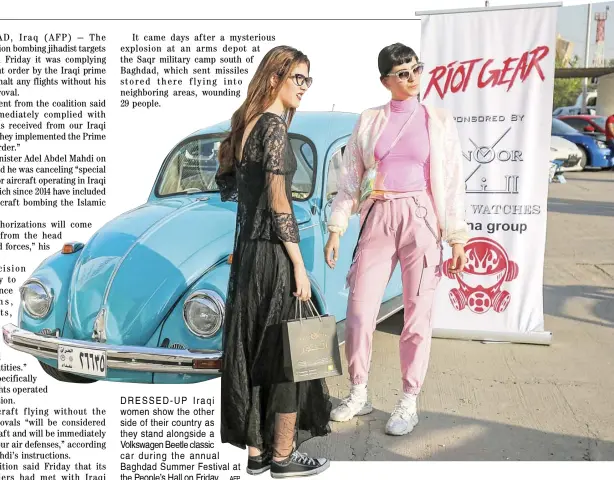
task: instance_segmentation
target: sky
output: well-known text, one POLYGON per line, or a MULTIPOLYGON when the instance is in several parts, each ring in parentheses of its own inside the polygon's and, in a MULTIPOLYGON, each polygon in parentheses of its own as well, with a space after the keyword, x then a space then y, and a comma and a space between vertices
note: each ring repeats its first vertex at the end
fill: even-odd
MULTIPOLYGON (((584 66, 584 59, 586 39, 586 32, 588 5, 582 5, 578 6, 569 6, 560 8, 558 18, 557 31, 565 39, 573 42, 573 54, 578 55, 580 59, 580 66, 584 66)), ((595 13, 600 12, 605 12, 606 6, 610 7, 605 28, 605 40, 604 55, 605 59, 614 58, 614 2, 601 2, 599 3, 592 3, 590 34, 589 66, 591 66, 593 55, 595 51, 596 29, 595 13)))

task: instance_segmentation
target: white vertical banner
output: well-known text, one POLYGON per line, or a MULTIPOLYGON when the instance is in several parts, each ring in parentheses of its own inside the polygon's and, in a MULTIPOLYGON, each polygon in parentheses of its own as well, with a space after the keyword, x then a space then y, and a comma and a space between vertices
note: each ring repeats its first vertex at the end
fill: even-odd
POLYGON ((421 100, 426 104, 447 109, 455 118, 461 142, 466 194, 465 207, 472 238, 465 248, 468 262, 462 277, 447 276, 445 260, 443 278, 437 291, 433 316, 434 336, 549 344, 551 335, 544 331, 543 296, 543 272, 547 215, 548 175, 550 154, 551 118, 554 80, 555 38, 558 7, 551 4, 538 7, 488 9, 476 11, 425 13, 422 19, 421 60, 426 64, 422 82, 421 100))

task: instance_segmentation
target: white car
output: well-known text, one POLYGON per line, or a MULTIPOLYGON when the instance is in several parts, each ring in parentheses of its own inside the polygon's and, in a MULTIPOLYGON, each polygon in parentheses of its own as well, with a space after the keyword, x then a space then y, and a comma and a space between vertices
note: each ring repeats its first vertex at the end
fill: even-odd
MULTIPOLYGON (((554 110, 552 115, 556 117, 560 115, 577 115, 582 114, 583 106, 583 94, 581 93, 577 98, 576 103, 571 106, 560 107, 554 110)), ((587 92, 587 97, 586 114, 595 115, 596 110, 597 96, 597 91, 587 92)))
POLYGON ((560 171, 583 171, 582 164, 586 164, 586 158, 583 163, 581 161, 587 154, 575 144, 561 137, 557 136, 551 135, 551 143, 550 148, 551 156, 550 161, 559 160, 563 161, 563 165, 560 167, 560 171))
MULTIPOLYGON (((582 107, 569 106, 567 107, 560 107, 554 110, 552 116, 556 117, 564 115, 578 115, 582 114, 582 107)), ((596 115, 596 108, 592 107, 587 107, 587 111, 586 114, 591 115, 596 115)))

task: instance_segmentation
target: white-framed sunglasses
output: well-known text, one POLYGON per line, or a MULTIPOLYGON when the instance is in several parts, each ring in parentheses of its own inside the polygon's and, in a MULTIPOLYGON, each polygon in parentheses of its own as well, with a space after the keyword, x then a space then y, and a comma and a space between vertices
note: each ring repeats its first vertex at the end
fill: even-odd
POLYGON ((412 78, 419 76, 423 73, 424 67, 424 63, 418 63, 410 70, 405 69, 392 73, 385 75, 385 77, 395 76, 402 81, 406 81, 412 78))

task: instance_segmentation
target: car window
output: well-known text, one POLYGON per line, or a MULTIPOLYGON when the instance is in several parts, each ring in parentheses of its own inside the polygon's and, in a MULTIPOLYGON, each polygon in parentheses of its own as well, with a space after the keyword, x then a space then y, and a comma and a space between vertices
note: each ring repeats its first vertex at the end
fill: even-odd
POLYGON ((217 155, 222 138, 200 138, 180 145, 171 155, 171 159, 167 163, 158 188, 158 194, 163 196, 172 194, 205 191, 215 191, 219 190, 214 179, 218 164, 217 155))
POLYGON ((561 135, 572 134, 574 135, 579 134, 577 130, 558 119, 552 118, 552 134, 557 135, 561 135))
POLYGON ((592 120, 593 122, 602 128, 605 129, 606 123, 606 117, 596 117, 592 118, 592 120))
POLYGON ((300 151, 308 166, 312 169, 313 169, 314 159, 314 153, 312 148, 310 144, 306 143, 303 143, 300 148, 300 151))
POLYGON ((587 99, 587 106, 595 107, 597 102, 597 97, 591 97, 587 99))
POLYGON ((292 187, 292 194, 294 199, 299 200, 307 199, 311 195, 314 176, 314 158, 315 154, 310 143, 306 142, 303 138, 290 136, 290 142, 295 156, 297 160, 297 170, 293 178, 292 187))
POLYGON ((338 183, 340 178, 342 165, 342 159, 345 146, 336 151, 332 156, 328 166, 327 182, 326 193, 326 201, 330 200, 337 193, 338 189, 338 183))
POLYGON ((564 119, 560 119, 564 122, 574 128, 578 130, 583 130, 589 123, 587 120, 579 118, 566 118, 564 119))
MULTIPOLYGON (((209 137, 196 138, 181 144, 172 152, 158 183, 157 195, 161 196, 172 195, 182 193, 217 192, 218 188, 214 178, 218 167, 218 153, 222 137, 209 137)), ((312 144, 303 137, 290 135, 290 143, 297 161, 297 170, 293 178, 292 189, 294 200, 302 200, 308 198, 312 192, 314 177, 314 163, 315 155, 312 144)))

